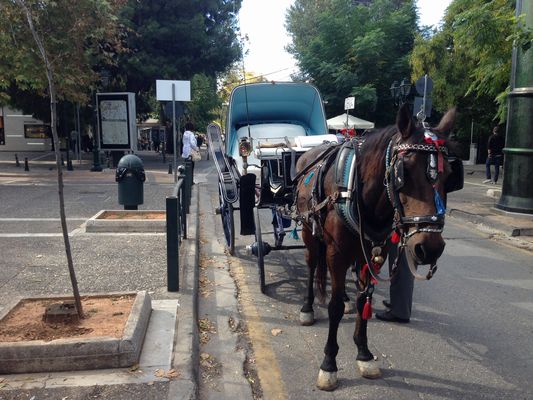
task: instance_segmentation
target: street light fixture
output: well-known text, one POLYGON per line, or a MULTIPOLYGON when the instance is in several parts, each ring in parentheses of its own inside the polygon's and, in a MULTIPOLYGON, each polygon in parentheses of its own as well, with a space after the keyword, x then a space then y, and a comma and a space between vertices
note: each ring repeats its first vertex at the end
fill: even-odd
POLYGON ((410 82, 407 78, 403 78, 400 85, 396 79, 392 84, 390 88, 391 97, 394 99, 394 104, 399 107, 405 103, 410 95, 412 86, 410 82))
POLYGON ((404 98, 408 96, 411 90, 412 85, 411 84, 407 78, 404 78, 401 83, 400 88, 400 90, 401 94, 404 98))
POLYGON ((399 88, 398 81, 395 80, 392 84, 390 88, 391 96, 392 98, 396 100, 398 96, 399 88))

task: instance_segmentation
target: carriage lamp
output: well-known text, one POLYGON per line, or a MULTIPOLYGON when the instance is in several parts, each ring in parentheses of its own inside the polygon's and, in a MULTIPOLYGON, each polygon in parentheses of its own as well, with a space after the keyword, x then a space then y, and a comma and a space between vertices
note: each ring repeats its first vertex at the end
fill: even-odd
POLYGON ((252 148, 251 142, 246 138, 241 138, 241 140, 239 144, 239 155, 242 157, 247 157, 251 154, 253 149, 252 148))

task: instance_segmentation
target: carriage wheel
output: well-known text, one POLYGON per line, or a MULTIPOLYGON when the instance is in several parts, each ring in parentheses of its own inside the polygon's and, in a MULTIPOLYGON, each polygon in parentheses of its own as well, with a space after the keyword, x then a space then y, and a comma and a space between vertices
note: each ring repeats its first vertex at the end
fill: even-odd
POLYGON ((264 245, 262 239, 261 229, 259 215, 259 210, 256 206, 254 209, 255 237, 257 249, 257 261, 259 277, 260 287, 261 293, 265 294, 266 288, 265 282, 264 263, 264 245))
POLYGON ((225 201, 222 195, 222 191, 219 183, 219 191, 220 211, 226 246, 229 254, 233 256, 235 252, 235 233, 234 226, 233 205, 230 203, 225 201))

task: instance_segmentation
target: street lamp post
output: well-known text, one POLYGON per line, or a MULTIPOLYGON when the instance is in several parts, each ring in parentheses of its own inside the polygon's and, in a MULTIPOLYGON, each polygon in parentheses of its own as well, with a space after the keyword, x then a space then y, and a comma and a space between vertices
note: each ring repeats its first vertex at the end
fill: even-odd
MULTIPOLYGON (((533 214, 533 186, 530 181, 533 171, 533 137, 531 130, 533 123, 533 48, 524 49, 516 46, 513 50, 511 85, 511 91, 509 95, 509 105, 505 147, 503 151, 505 155, 505 164, 503 175, 502 195, 495 207, 506 211, 528 214, 533 214)), ((526 28, 533 29, 533 0, 517 0, 516 5, 516 15, 525 15, 524 24, 526 28)))
POLYGON ((404 78, 399 85, 396 79, 392 84, 390 88, 391 96, 393 99, 396 107, 401 107, 405 103, 406 103, 410 94, 412 86, 410 82, 407 78, 404 78))

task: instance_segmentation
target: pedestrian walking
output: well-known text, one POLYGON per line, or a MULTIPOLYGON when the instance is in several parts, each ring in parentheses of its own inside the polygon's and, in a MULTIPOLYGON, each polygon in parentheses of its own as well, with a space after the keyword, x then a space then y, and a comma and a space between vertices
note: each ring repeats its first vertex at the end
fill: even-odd
POLYGON ((185 126, 185 131, 183 134, 182 143, 183 149, 182 153, 182 157, 191 161, 192 165, 192 174, 194 178, 194 160, 192 159, 192 155, 193 151, 199 151, 197 144, 196 138, 194 132, 194 126, 191 122, 187 122, 185 126))
POLYGON ((486 178, 482 183, 487 183, 496 184, 498 180, 499 174, 499 170, 503 160, 503 149, 505 145, 505 140, 503 136, 499 134, 498 126, 494 126, 492 135, 489 138, 487 148, 488 153, 486 163, 486 178), (491 165, 494 165, 494 175, 491 175, 491 165))

